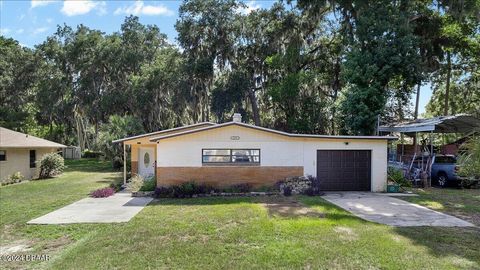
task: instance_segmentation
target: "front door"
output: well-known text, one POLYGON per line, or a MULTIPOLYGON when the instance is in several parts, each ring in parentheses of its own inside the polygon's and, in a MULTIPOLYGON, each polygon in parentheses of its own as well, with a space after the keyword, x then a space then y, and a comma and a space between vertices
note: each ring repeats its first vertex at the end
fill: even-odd
POLYGON ((154 176, 155 162, 154 152, 154 148, 148 147, 143 147, 139 148, 139 156, 138 163, 139 173, 141 176, 145 178, 154 176))

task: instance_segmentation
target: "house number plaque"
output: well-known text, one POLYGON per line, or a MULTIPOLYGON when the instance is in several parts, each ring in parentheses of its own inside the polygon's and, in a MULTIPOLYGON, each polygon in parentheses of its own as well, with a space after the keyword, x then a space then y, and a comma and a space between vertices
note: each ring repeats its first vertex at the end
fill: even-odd
POLYGON ((230 139, 233 140, 240 140, 240 136, 231 136, 230 139))

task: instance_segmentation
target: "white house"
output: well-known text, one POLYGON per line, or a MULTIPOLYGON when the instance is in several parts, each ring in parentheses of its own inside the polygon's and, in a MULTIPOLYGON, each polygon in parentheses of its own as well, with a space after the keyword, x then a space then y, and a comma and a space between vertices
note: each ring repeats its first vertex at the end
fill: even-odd
POLYGON ((387 141, 393 137, 377 136, 338 136, 299 134, 294 134, 242 123, 240 114, 235 114, 233 122, 218 124, 206 122, 117 140, 113 142, 131 146, 131 157, 132 173, 156 176, 157 186, 175 185, 188 180, 220 186, 226 186, 243 183, 248 183, 254 186, 272 185, 279 181, 291 176, 313 175, 320 179, 322 190, 385 191, 387 180, 387 141))
POLYGON ((60 144, 33 136, 8 129, 0 127, 0 180, 4 179, 10 175, 19 172, 27 179, 37 178, 39 171, 39 160, 44 154, 58 151, 58 149, 67 147, 64 145, 60 144))

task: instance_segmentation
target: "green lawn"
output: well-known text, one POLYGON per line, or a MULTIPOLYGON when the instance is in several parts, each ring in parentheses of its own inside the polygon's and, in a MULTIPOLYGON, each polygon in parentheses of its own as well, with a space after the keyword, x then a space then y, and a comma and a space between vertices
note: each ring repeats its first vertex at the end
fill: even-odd
POLYGON ((432 209, 450 214, 466 220, 480 227, 480 189, 465 189, 461 190, 457 189, 452 189, 430 188, 428 189, 414 189, 412 190, 420 196, 416 197, 406 197, 402 199, 425 206, 432 209))
MULTIPOLYGON (((275 216, 264 203, 279 200, 262 198, 223 198, 163 199, 152 203, 129 222, 124 224, 82 225, 25 225, 26 221, 69 203, 85 196, 93 189, 114 180, 115 174, 105 171, 106 165, 90 162, 81 166, 70 165, 69 172, 60 178, 11 186, 1 188, 2 242, 23 241, 34 244, 34 250, 25 253, 48 253, 53 258, 45 263, 20 265, 38 268, 65 269, 90 269, 94 268, 113 269, 151 269, 155 268, 204 269, 262 269, 266 268, 355 269, 480 269, 480 229, 435 228, 394 228, 364 221, 328 203, 319 197, 298 197, 294 199, 324 215, 310 216, 295 215, 287 217, 275 216), (87 173, 95 168, 95 172, 87 173)), ((16 267, 12 263, 7 267, 16 267)))

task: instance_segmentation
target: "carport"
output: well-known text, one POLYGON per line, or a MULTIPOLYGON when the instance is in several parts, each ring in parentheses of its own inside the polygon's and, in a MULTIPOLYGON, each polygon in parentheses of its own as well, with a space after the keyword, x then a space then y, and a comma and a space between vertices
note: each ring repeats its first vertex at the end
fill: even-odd
MULTIPOLYGON (((418 119, 401 123, 388 125, 379 126, 378 130, 380 134, 384 134, 400 133, 400 145, 395 149, 389 148, 389 161, 396 161, 410 164, 409 169, 411 170, 414 162, 419 162, 418 166, 421 170, 424 178, 430 175, 432 162, 432 157, 435 151, 434 146, 434 138, 436 134, 442 134, 442 144, 443 148, 440 152, 448 154, 452 154, 445 150, 445 134, 461 134, 463 138, 468 138, 476 135, 480 130, 480 119, 470 115, 463 114, 452 116, 440 116, 432 118, 422 119, 418 119), (422 140, 419 145, 418 140, 419 133, 428 134, 428 140, 422 140), (413 139, 413 145, 405 145, 405 135, 413 139)), ((431 185, 430 178, 427 185, 431 185)))

